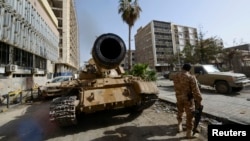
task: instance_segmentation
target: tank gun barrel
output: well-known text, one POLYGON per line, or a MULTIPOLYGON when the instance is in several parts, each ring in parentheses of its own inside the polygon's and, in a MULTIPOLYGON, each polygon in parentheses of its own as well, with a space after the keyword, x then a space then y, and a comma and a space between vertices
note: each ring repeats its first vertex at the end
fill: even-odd
POLYGON ((117 67, 118 67, 125 57, 126 53, 126 47, 124 41, 118 35, 111 33, 108 33, 100 35, 95 41, 92 50, 92 56, 94 60, 96 65, 101 68, 106 69, 113 69, 117 67))

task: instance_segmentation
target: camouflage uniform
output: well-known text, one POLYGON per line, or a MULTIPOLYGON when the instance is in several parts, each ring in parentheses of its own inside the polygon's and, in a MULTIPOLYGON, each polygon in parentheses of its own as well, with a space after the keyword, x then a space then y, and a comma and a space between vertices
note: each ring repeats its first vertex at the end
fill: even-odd
POLYGON ((186 116, 186 125, 187 131, 191 131, 193 127, 193 116, 192 112, 194 111, 194 100, 199 104, 197 105, 201 105, 201 101, 202 99, 200 91, 195 76, 193 76, 187 71, 183 70, 182 72, 176 74, 173 79, 175 92, 176 92, 177 106, 178 111, 177 116, 178 124, 182 122, 182 117, 185 110, 186 116), (191 93, 193 98, 190 101, 190 99, 187 95, 191 93))

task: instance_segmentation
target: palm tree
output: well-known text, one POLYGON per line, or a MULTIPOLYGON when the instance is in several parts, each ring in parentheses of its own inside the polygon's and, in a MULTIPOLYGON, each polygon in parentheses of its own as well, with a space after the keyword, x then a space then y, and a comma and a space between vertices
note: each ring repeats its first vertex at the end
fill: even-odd
POLYGON ((140 12, 142 11, 139 5, 138 4, 137 0, 134 0, 132 3, 132 0, 120 0, 119 2, 119 6, 118 13, 121 14, 122 20, 128 24, 129 30, 129 44, 128 61, 129 65, 128 66, 129 71, 131 67, 132 62, 131 64, 131 43, 130 45, 131 39, 131 29, 135 22, 140 16, 140 12))

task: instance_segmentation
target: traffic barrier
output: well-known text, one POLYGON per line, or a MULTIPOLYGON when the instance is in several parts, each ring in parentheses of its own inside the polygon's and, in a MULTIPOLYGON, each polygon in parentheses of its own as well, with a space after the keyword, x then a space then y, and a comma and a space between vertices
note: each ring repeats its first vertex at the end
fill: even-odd
POLYGON ((0 112, 2 112, 6 111, 10 108, 15 107, 17 105, 28 103, 29 103, 40 98, 38 94, 38 86, 37 84, 33 84, 35 85, 30 89, 23 90, 19 89, 13 91, 7 92, 9 93, 2 96, 1 95, 0 108, 0 112))

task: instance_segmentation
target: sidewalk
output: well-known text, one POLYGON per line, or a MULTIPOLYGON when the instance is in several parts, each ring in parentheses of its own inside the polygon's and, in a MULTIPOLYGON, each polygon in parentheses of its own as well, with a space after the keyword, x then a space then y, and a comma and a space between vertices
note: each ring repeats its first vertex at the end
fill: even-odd
MULTIPOLYGON (((228 122, 246 125, 250 125, 250 103, 249 99, 236 97, 232 96, 228 96, 212 93, 214 94, 202 92, 202 95, 203 99, 202 103, 204 106, 203 113, 210 116, 214 117, 217 119, 228 122)), ((162 79, 157 82, 158 86, 159 86, 160 92, 159 98, 163 100, 165 100, 172 103, 176 103, 176 99, 174 90, 173 89, 173 82, 165 79, 166 80, 162 79)))

